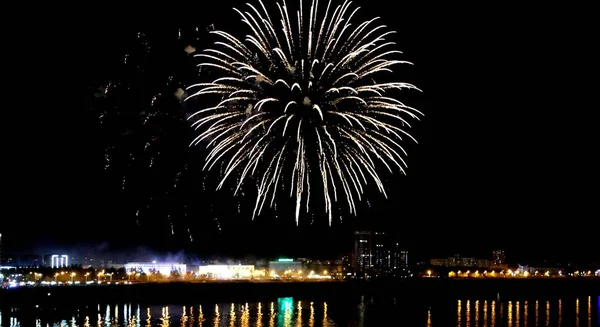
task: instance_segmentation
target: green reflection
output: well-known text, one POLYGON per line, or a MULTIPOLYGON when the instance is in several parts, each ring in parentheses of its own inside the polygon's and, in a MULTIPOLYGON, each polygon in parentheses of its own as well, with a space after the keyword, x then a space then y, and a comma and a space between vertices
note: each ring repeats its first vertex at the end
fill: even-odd
POLYGON ((278 310, 277 311, 277 322, 276 327, 287 327, 291 326, 291 320, 294 310, 294 301, 292 297, 288 297, 284 298, 278 298, 277 301, 278 310))

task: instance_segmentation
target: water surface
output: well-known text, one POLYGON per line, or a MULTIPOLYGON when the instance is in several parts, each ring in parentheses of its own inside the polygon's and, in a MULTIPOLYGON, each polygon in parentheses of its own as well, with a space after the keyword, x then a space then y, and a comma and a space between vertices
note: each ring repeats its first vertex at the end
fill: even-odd
POLYGON ((56 326, 149 327, 159 326, 196 327, 293 327, 350 326, 365 327, 398 326, 520 327, 600 327, 599 314, 600 296, 566 298, 528 299, 477 298, 449 299, 425 301, 416 299, 385 297, 363 297, 331 301, 315 301, 290 298, 278 298, 271 301, 244 303, 208 303, 188 305, 173 305, 145 306, 132 303, 74 307, 66 308, 58 304, 52 307, 30 309, 22 308, 10 308, 0 311, 0 327, 33 326, 56 326))

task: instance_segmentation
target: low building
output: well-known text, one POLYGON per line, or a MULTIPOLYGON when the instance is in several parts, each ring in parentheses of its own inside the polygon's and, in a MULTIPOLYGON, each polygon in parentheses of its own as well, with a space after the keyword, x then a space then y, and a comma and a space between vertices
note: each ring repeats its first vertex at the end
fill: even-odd
POLYGON ((22 255, 19 257, 18 264, 21 267, 38 267, 43 265, 41 256, 33 254, 29 254, 27 255, 22 255))
POLYGON ((303 266, 301 261, 296 261, 293 259, 285 258, 281 258, 276 261, 269 261, 268 266, 269 271, 275 272, 278 275, 283 275, 284 272, 295 272, 302 271, 303 266))
POLYGON ((490 260, 484 259, 480 259, 469 257, 463 257, 458 254, 452 257, 436 259, 431 259, 430 264, 434 266, 451 267, 467 267, 490 268, 492 264, 490 260))
POLYGON ((562 275, 563 272, 561 268, 553 267, 537 267, 525 265, 519 265, 518 270, 521 274, 525 275, 526 274, 529 276, 539 276, 537 277, 546 276, 546 277, 553 276, 558 276, 562 275))
POLYGON ((254 277, 255 265, 205 265, 203 266, 199 266, 198 271, 199 275, 204 276, 210 279, 245 279, 254 277))
POLYGON ((345 266, 342 260, 316 260, 304 258, 299 258, 298 261, 302 262, 302 271, 308 273, 312 271, 319 274, 333 276, 340 279, 344 276, 345 266))
POLYGON ((145 273, 159 273, 163 275, 169 275, 173 272, 183 274, 187 271, 187 267, 185 264, 175 263, 156 263, 158 262, 140 263, 132 262, 124 265, 125 271, 135 271, 145 273))

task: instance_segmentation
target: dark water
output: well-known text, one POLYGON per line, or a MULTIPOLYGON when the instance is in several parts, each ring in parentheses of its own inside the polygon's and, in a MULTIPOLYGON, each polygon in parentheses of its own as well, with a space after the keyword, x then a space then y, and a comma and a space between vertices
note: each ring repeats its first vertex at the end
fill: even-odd
POLYGON ((202 326, 279 327, 362 326, 366 327, 405 326, 532 327, 585 327, 600 326, 599 309, 600 295, 587 297, 515 300, 501 299, 486 299, 434 300, 426 302, 408 299, 363 297, 334 302, 302 300, 291 298, 280 298, 265 302, 200 304, 184 306, 180 305, 147 306, 135 304, 105 304, 65 308, 59 305, 54 308, 37 308, 33 310, 14 308, 0 311, 0 327, 29 326, 112 326, 118 327, 131 326, 168 326, 195 327, 202 326))

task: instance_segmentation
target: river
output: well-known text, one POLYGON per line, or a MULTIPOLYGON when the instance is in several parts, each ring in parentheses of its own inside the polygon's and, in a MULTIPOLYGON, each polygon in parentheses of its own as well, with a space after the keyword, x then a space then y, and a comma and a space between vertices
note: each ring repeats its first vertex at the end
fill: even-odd
POLYGON ((34 309, 4 308, 0 313, 0 327, 33 326, 108 326, 115 327, 136 326, 235 327, 289 327, 354 326, 361 327, 412 326, 506 327, 600 327, 599 312, 600 296, 595 295, 574 297, 548 297, 504 298, 499 294, 493 298, 476 298, 413 299, 405 297, 360 296, 332 301, 300 299, 290 297, 274 298, 270 301, 257 302, 213 303, 208 302, 185 305, 139 305, 135 303, 119 303, 118 298, 112 303, 93 305, 53 305, 39 306, 34 309))

